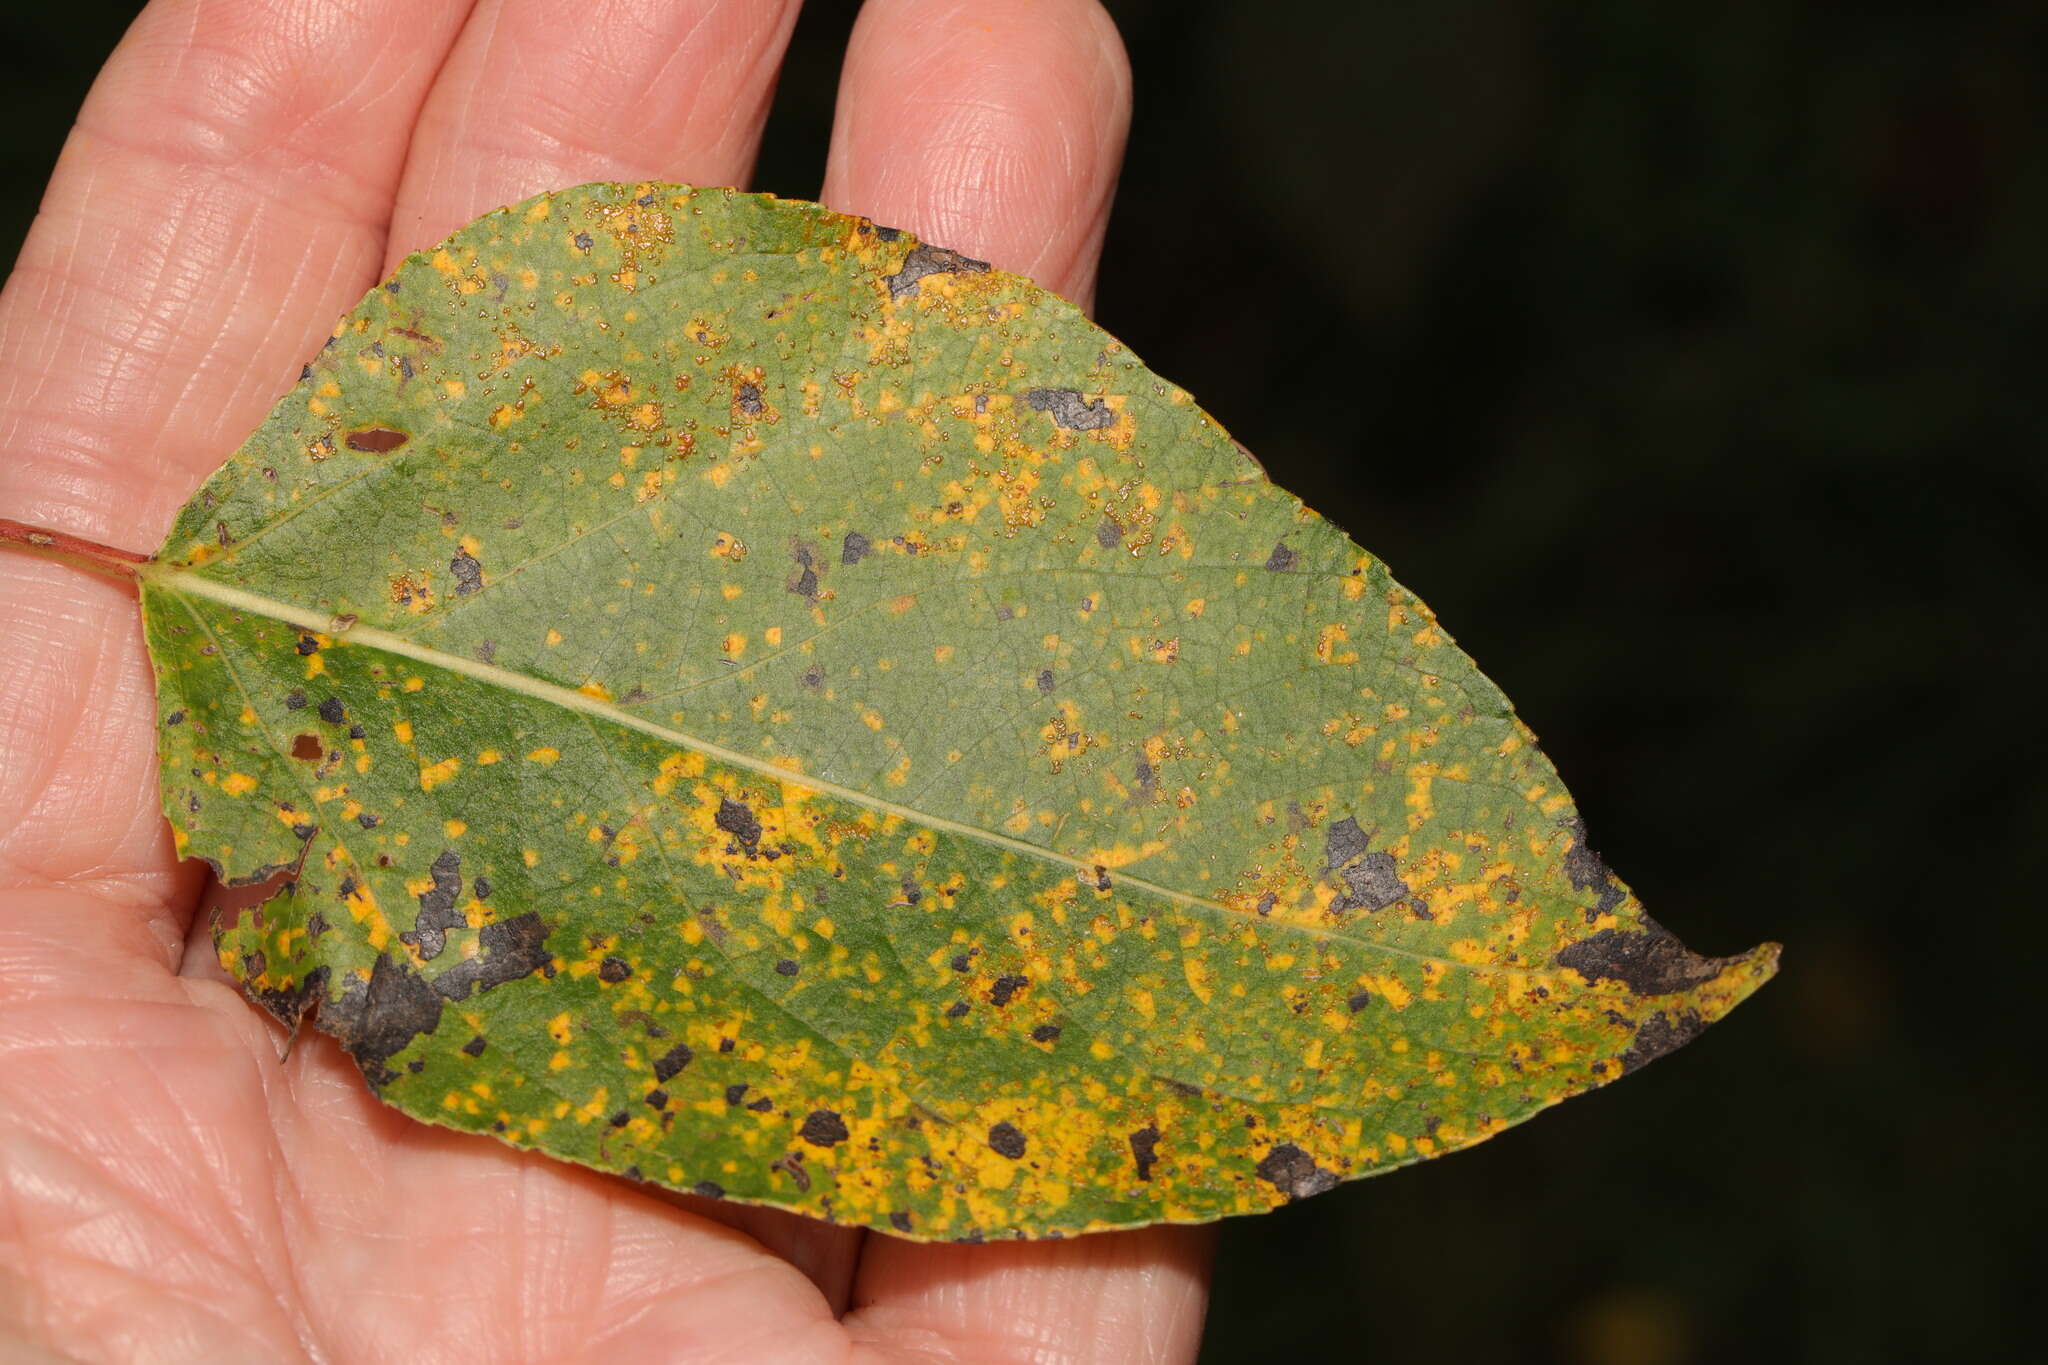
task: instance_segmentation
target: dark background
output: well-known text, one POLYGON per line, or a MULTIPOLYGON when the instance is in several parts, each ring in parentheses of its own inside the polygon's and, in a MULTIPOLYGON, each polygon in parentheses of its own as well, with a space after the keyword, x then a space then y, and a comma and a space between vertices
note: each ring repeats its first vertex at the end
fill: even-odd
MULTIPOLYGON (((1390 562, 1513 698, 1571 784, 1608 860, 1691 946, 1711 954, 1782 940, 1782 977, 1685 1052, 1469 1152, 1224 1229, 1206 1361, 1582 1362, 1586 1365, 2023 1359, 2039 1350, 2024 1252, 2043 1214, 2034 968, 2045 885, 2032 855, 2048 806, 2041 777, 2042 365, 2048 349, 2048 10, 2020 3, 1932 11, 1791 0, 1652 7, 1636 1, 1111 0, 1137 69, 1137 118, 1101 287, 1101 321, 1221 418, 1289 486, 1390 562)), ((0 259, 11 261, 76 103, 135 7, 106 0, 6 4, 0 20, 0 259)), ((800 26, 756 183, 789 196, 815 192, 851 0, 815 0, 800 26)))

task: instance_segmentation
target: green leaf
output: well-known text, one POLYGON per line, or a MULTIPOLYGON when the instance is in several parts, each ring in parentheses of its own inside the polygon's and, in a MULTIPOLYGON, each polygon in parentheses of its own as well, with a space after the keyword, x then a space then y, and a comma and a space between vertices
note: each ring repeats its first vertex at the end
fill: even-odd
POLYGON ((224 963, 287 1025, 312 1008, 384 1100, 415 1116, 658 1183, 932 1239, 1064 1233, 1254 1212, 1467 1144, 1684 1043, 1770 976, 1776 949, 1704 960, 1654 924, 1592 851, 1569 797, 1504 698, 1380 563, 1267 479, 1212 418, 1068 305, 1011 274, 814 205, 669 186, 596 185, 491 213, 371 292, 246 445, 188 505, 142 580, 161 700, 164 804, 181 848, 241 884, 288 873, 288 889, 218 934, 224 963))

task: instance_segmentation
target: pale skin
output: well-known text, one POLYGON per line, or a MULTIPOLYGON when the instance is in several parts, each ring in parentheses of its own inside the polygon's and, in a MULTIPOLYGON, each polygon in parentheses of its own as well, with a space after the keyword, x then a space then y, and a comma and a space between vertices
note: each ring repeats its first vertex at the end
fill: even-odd
MULTIPOLYGON (((1206 1231, 1171 1227, 1027 1245, 925 1246, 762 1210, 670 1197, 408 1120, 380 1106, 331 1040, 309 1034, 280 1062, 281 1032, 242 1000, 211 960, 203 871, 176 861, 156 801, 153 694, 132 591, 118 581, 15 549, 0 553, 0 1360, 153 1362, 413 1361, 1076 1362, 1180 1362, 1194 1357, 1205 1303, 1206 1231)), ((604 179, 746 185, 795 0, 155 0, 114 53, 83 109, 0 305, 0 514, 137 551, 153 550, 176 508, 270 408, 338 316, 400 258, 489 209, 548 188, 604 179)), ((1084 305, 1089 300, 1130 106, 1123 49, 1096 0, 868 0, 846 58, 823 201, 1024 273, 1084 305)))

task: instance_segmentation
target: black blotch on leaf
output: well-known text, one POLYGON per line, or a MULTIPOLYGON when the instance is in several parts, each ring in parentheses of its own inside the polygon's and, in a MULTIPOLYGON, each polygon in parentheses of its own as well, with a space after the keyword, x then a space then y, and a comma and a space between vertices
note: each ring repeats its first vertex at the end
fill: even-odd
POLYGON ((1400 876, 1394 858, 1384 851, 1368 852, 1370 838, 1351 816, 1332 824, 1326 833, 1326 870, 1339 871, 1348 889, 1330 905, 1332 913, 1358 909, 1377 912, 1408 896, 1410 888, 1400 876))
POLYGON ((1096 532, 1096 540, 1099 547, 1105 549, 1114 549, 1120 547, 1123 536, 1123 528, 1111 518, 1105 517, 1098 525, 1096 532))
MULTIPOLYGON (((1075 390, 1041 388, 1028 391, 1025 396, 1026 404, 1037 411, 1048 413, 1058 427, 1076 430, 1098 430, 1115 424, 1117 414, 1101 399, 1086 399, 1075 390)), ((1119 527, 1116 538, 1120 543, 1121 531, 1119 527)))
POLYGON ((1128 1141, 1139 1180, 1150 1181, 1153 1167, 1157 1164, 1157 1145, 1161 1135, 1155 1125, 1149 1125, 1129 1134, 1128 1141))
POLYGON ((1051 1042, 1057 1040, 1061 1033, 1061 1027, 1054 1024, 1042 1024, 1033 1029, 1031 1036, 1034 1041, 1044 1043, 1051 1042))
POLYGON ((381 818, 368 812, 361 812, 356 818, 359 825, 366 830, 376 828, 381 822, 381 818))
POLYGON ((657 1088, 650 1091, 645 1097, 645 1103, 658 1111, 665 1108, 669 1097, 665 1090, 657 1088))
POLYGON ((1266 570, 1273 572, 1291 571, 1298 559, 1297 553, 1283 543, 1275 545, 1265 565, 1266 570))
POLYGON ((725 1193, 724 1188, 716 1182, 707 1180, 695 1183, 692 1192, 702 1197, 714 1199, 723 1198, 725 1193))
POLYGON ((818 563, 810 546, 800 541, 793 543, 791 554, 800 571, 788 585, 788 591, 815 601, 819 591, 818 563))
POLYGON ((1328 1191, 1341 1182, 1334 1172, 1319 1167, 1305 1151, 1290 1143, 1282 1143, 1272 1148, 1255 1168, 1258 1177, 1272 1184, 1292 1200, 1310 1197, 1328 1191))
POLYGON ((999 1007, 1006 1006, 1017 992, 1027 987, 1030 983, 1027 977, 1020 975, 1004 975, 996 979, 991 988, 989 996, 991 1003, 999 1007))
POLYGON ((714 817, 716 827, 732 835, 747 853, 752 854, 757 851, 762 828, 758 819, 749 807, 728 797, 722 797, 720 806, 714 817))
POLYGON ((1596 890, 1600 896, 1595 905, 1584 912, 1587 922, 1591 923, 1618 907, 1626 897, 1626 892, 1614 878, 1610 870, 1589 844, 1586 828, 1582 820, 1574 820, 1570 827, 1573 839, 1564 859, 1565 869, 1574 889, 1580 891, 1596 890))
POLYGON ((1362 1011, 1370 1005, 1371 999, 1369 992, 1361 990, 1352 994, 1346 1001, 1349 1012, 1354 1014, 1362 1011))
POLYGON ((527 977, 535 971, 552 971, 553 959, 544 946, 548 931, 538 914, 531 913, 486 925, 479 933, 481 952, 440 974, 434 986, 446 998, 459 1001, 468 998, 473 987, 481 992, 527 977))
POLYGON ((898 1232, 908 1234, 912 1229, 913 1224, 911 1214, 903 1211, 892 1211, 888 1216, 889 1224, 898 1232))
POLYGON ((295 690, 286 696, 284 700, 285 708, 289 711, 295 711, 301 709, 308 703, 303 691, 295 690))
POLYGON ((743 382, 738 387, 734 404, 742 414, 749 416, 759 415, 765 408, 759 386, 751 382, 743 382))
POLYGON ((959 253, 927 244, 921 244, 907 253, 896 273, 883 277, 893 299, 898 299, 918 286, 919 281, 931 274, 948 273, 985 273, 991 269, 989 263, 964 256, 959 253))
POLYGON ((619 984, 629 979, 632 975, 632 968, 624 960, 613 956, 607 956, 600 963, 597 973, 599 980, 606 984, 619 984))
POLYGON ((784 959, 777 962, 774 969, 776 973, 785 977, 795 977, 799 971, 799 966, 794 960, 784 959))
POLYGON ((1021 1159, 1027 1148, 1025 1136, 1012 1124, 1005 1120, 992 1125, 988 1133, 988 1146, 1000 1155, 1013 1160, 1021 1159))
POLYGON ((946 1017, 956 1019, 965 1016, 970 1010, 970 1006, 964 1001, 956 1001, 946 1010, 946 1017))
POLYGON ((841 552, 841 563, 848 566, 856 564, 872 552, 871 541, 859 531, 850 531, 843 538, 841 552))
POLYGON ((406 433, 384 427, 373 427, 349 433, 344 442, 348 449, 364 453, 383 454, 397 449, 407 443, 409 437, 406 433))
POLYGON ((487 1041, 480 1035, 472 1037, 459 1051, 473 1058, 481 1056, 487 1050, 487 1041))
POLYGON ((318 713, 323 721, 329 724, 339 725, 345 721, 346 717, 345 707, 338 697, 328 696, 318 705, 318 713))
POLYGON ((1055 676, 1051 668, 1044 668, 1039 671, 1036 680, 1036 687, 1041 695, 1048 695, 1053 692, 1055 685, 1055 676))
POLYGON ((484 585, 480 562, 464 549, 458 552, 450 562, 450 569, 456 580, 456 596, 466 596, 481 591, 484 585))
POLYGON ((379 955, 367 981, 350 973, 339 1000, 323 1003, 320 1013, 320 1027, 333 1034, 355 1061, 371 1088, 379 1090, 398 1076, 384 1065, 418 1036, 436 1031, 442 1011, 442 997, 419 973, 388 955, 379 955))
POLYGON ((1606 979, 1621 981, 1634 995, 1645 996, 1669 994, 1714 978, 1726 963, 1693 954, 1669 931, 1646 917, 1642 931, 1605 929, 1561 950, 1555 957, 1557 965, 1575 970, 1590 983, 1606 979))
POLYGON ((956 954, 950 959, 949 966, 953 971, 964 973, 970 969, 970 955, 964 951, 956 954))
POLYGON ((1370 841, 1355 819, 1349 816, 1330 825, 1326 833, 1326 867, 1333 869, 1368 851, 1370 841))
POLYGON ((310 656, 318 651, 318 643, 311 635, 299 635, 295 647, 295 651, 300 657, 310 656))
POLYGON ((400 939, 417 949, 423 959, 431 961, 445 951, 447 930, 467 926, 467 916, 455 906, 462 889, 459 854, 446 849, 437 857, 430 870, 432 887, 418 897, 419 907, 414 929, 400 934, 400 939))
POLYGON ((739 1106, 743 1104, 746 1091, 750 1087, 745 1083, 736 1083, 727 1086, 724 1093, 724 1097, 728 1105, 739 1106))
POLYGON ((1633 1043, 1621 1058, 1622 1074, 1628 1074, 1689 1042, 1705 1030, 1707 1023, 1698 1013, 1684 1009, 1674 1016, 1661 1012, 1652 1015, 1638 1027, 1633 1043))
POLYGON ((630 1120, 630 1112, 622 1109, 610 1116, 609 1123, 612 1127, 624 1127, 630 1120))
POLYGON ((800 1136, 811 1145, 827 1149, 848 1139, 849 1132, 839 1114, 829 1110, 819 1109, 808 1113, 800 1128, 800 1136))
MULTIPOLYGON (((330 969, 324 965, 315 968, 298 984, 283 987, 259 989, 244 983, 244 993, 280 1022, 287 1030, 295 1033, 306 1012, 324 998, 326 985, 330 979, 330 969)), ((250 975, 262 975, 260 968, 250 975)), ((308 927, 309 937, 317 937, 308 927)))
POLYGON ((678 1043, 653 1062, 653 1071, 657 1081, 665 1084, 684 1069, 693 1059, 694 1053, 686 1044, 678 1043))

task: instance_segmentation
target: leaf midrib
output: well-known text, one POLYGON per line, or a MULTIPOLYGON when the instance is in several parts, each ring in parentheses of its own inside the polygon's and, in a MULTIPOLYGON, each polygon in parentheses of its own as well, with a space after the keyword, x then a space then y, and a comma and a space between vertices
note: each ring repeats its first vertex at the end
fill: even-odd
MULTIPOLYGON (((754 774, 900 818, 917 825, 998 847, 1079 873, 1093 873, 1097 864, 995 831, 892 802, 868 792, 791 770, 659 723, 583 693, 501 667, 436 649, 383 629, 357 624, 337 631, 333 617, 211 579, 190 570, 148 564, 139 575, 158 589, 205 599, 352 644, 370 647, 583 715, 607 721, 754 774)), ((1337 933, 1319 926, 1266 919, 1264 925, 1320 940, 1333 940, 1391 956, 1477 974, 1514 972, 1544 977, 1542 970, 1462 962, 1337 933)), ((1179 905, 1236 920, 1246 918, 1244 911, 1139 876, 1107 869, 1115 884, 1147 892, 1179 905)))

